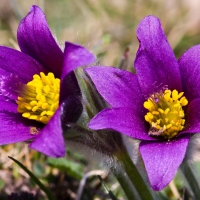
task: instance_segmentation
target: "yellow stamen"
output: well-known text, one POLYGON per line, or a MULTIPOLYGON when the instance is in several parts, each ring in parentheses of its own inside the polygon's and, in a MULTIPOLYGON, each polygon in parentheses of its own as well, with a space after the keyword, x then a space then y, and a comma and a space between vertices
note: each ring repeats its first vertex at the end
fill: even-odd
POLYGON ((39 76, 38 74, 37 74, 33 76, 33 80, 29 82, 25 85, 24 90, 19 94, 17 102, 18 106, 18 111, 20 114, 21 112, 23 117, 41 122, 45 124, 49 123, 48 122, 54 114, 58 107, 59 103, 60 83, 60 79, 56 78, 55 78, 53 73, 48 73, 46 76, 42 71, 39 76))
POLYGON ((149 99, 148 100, 144 102, 144 107, 149 111, 144 117, 147 122, 149 122, 150 126, 149 134, 155 136, 162 136, 166 139, 170 139, 176 136, 184 127, 185 121, 184 117, 186 116, 182 107, 187 105, 188 101, 185 96, 183 96, 184 92, 178 93, 177 89, 172 91, 168 89, 163 92, 161 92, 151 95, 149 99))

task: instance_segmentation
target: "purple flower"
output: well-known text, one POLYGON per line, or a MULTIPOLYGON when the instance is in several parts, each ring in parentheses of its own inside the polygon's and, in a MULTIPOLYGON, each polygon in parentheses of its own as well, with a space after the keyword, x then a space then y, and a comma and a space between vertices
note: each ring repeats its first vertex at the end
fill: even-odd
POLYGON ((92 67, 86 68, 86 71, 94 83, 98 91, 108 103, 112 107, 105 109, 98 114, 90 121, 89 126, 92 130, 105 129, 113 129, 131 137, 141 140, 139 150, 143 160, 151 185, 154 190, 161 190, 172 180, 180 164, 183 161, 191 134, 200 133, 200 45, 194 46, 184 53, 181 58, 177 61, 162 29, 159 19, 152 16, 148 16, 142 20, 137 29, 137 36, 140 43, 135 62, 136 75, 129 72, 110 67, 92 67))
POLYGON ((65 145, 63 135, 63 130, 68 122, 75 122, 80 116, 82 109, 80 98, 80 92, 73 70, 80 66, 83 66, 95 61, 95 57, 87 50, 81 46, 66 42, 64 53, 61 50, 52 35, 49 28, 43 11, 37 6, 32 6, 30 11, 26 17, 21 22, 18 28, 17 36, 19 45, 22 52, 6 47, 0 45, 0 136, 0 145, 24 141, 31 141, 30 147, 39 151, 49 156, 56 157, 61 157, 65 155, 65 145))

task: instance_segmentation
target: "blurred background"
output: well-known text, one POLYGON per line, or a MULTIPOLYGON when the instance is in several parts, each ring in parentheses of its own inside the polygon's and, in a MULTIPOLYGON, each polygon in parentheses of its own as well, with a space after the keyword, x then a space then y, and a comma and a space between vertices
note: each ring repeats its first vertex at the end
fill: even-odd
POLYGON ((200 39, 199 35, 200 31, 200 16, 199 12, 200 6, 200 1, 196 0, 176 0, 178 1, 170 0, 166 1, 154 0, 108 0, 110 1, 102 0, 44 0, 0 0, 0 44, 15 47, 17 46, 16 37, 17 28, 20 21, 28 12, 32 4, 35 4, 41 7, 44 11, 52 31, 61 45, 66 41, 77 43, 85 46, 98 55, 99 61, 102 65, 118 65, 122 55, 127 46, 130 47, 130 57, 133 61, 138 45, 137 39, 135 34, 138 23, 147 15, 154 15, 160 18, 163 27, 170 43, 178 57, 187 49, 193 45, 200 43, 200 39))
MULTIPOLYGON (((16 40, 17 28, 20 21, 29 11, 30 7, 34 4, 39 6, 44 10, 50 27, 61 47, 62 47, 65 41, 81 44, 97 55, 99 64, 109 66, 118 66, 125 51, 129 48, 129 68, 131 69, 132 65, 138 46, 138 42, 135 34, 138 23, 147 15, 154 15, 160 18, 163 28, 174 51, 177 58, 185 51, 192 46, 200 43, 200 0, 169 0, 167 1, 153 0, 74 0, 0 0, 0 45, 9 46, 18 50, 18 45, 16 40)), ((76 199, 79 185, 85 174, 94 168, 92 163, 83 157, 69 150, 65 159, 57 160, 48 158, 38 153, 27 148, 27 144, 6 145, 0 149, 0 190, 2 194, 10 194, 18 191, 30 191, 34 194, 38 193, 45 198, 36 186, 30 180, 28 175, 10 160, 6 156, 12 156, 20 161, 36 174, 45 184, 53 190, 59 200, 70 199, 76 199)), ((86 182, 84 186, 85 188, 81 195, 81 199, 109 199, 98 180, 93 178, 86 182)), ((124 196, 112 175, 104 174, 105 180, 112 190, 117 194, 119 199, 125 199, 124 196)), ((166 189, 171 198, 177 199, 178 195, 176 190, 166 189)), ((96 169, 102 169, 101 167, 94 164, 96 169)), ((175 185, 181 185, 180 182, 175 185)))

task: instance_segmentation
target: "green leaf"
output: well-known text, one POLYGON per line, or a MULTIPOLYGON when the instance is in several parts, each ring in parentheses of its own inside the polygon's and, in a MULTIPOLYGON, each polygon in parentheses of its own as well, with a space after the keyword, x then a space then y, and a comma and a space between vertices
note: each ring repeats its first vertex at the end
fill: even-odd
POLYGON ((192 191, 196 200, 199 200, 200 198, 200 187, 199 174, 197 168, 197 164, 196 166, 191 163, 187 163, 186 161, 181 165, 181 169, 184 175, 187 180, 192 191))
POLYGON ((36 184, 37 184, 40 188, 47 196, 49 200, 56 200, 55 198, 51 193, 40 181, 36 176, 21 163, 15 159, 9 156, 8 157, 20 166, 30 177, 35 183, 36 184))
POLYGON ((67 172, 67 174, 79 180, 82 178, 83 174, 84 168, 81 164, 75 163, 75 162, 68 159, 62 158, 54 159, 56 158, 48 158, 47 162, 52 166, 58 168, 60 170, 67 172))
POLYGON ((44 176, 45 172, 45 170, 44 166, 40 163, 36 161, 35 163, 34 161, 33 168, 34 175, 35 173, 37 177, 40 177, 44 176))
POLYGON ((97 175, 97 176, 99 179, 101 183, 105 189, 108 193, 112 200, 117 200, 117 199, 114 195, 111 190, 109 190, 103 181, 104 180, 100 177, 102 176, 97 175))
POLYGON ((4 181, 2 180, 0 180, 0 189, 4 189, 3 188, 5 185, 4 181))

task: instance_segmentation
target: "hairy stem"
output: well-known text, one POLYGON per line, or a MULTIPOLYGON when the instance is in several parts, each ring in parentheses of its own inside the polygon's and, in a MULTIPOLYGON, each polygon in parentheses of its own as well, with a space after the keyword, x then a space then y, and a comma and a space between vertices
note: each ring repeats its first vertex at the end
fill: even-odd
POLYGON ((144 181, 141 175, 138 170, 134 164, 126 151, 124 151, 117 154, 116 155, 116 156, 118 159, 123 165, 124 169, 137 191, 142 200, 154 200, 154 199, 150 191, 150 189, 144 181))

